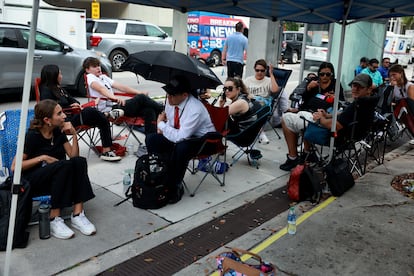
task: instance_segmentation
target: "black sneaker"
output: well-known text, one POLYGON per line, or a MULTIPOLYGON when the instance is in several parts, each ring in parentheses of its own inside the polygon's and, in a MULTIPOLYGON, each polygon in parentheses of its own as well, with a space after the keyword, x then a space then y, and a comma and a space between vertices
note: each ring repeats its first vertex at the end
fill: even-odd
POLYGON ((121 157, 116 155, 113 151, 107 151, 109 152, 102 153, 100 157, 102 160, 111 162, 120 161, 122 158, 121 157))
POLYGON ((280 169, 285 171, 289 171, 295 167, 299 164, 299 158, 297 157, 294 159, 293 160, 288 157, 287 158, 287 159, 285 163, 280 165, 280 169))

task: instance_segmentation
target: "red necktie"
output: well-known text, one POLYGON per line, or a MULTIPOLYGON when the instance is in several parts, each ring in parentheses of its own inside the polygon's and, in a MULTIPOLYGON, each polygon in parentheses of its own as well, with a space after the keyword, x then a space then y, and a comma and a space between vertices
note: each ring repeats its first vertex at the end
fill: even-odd
POLYGON ((175 129, 179 129, 180 127, 180 122, 179 111, 179 107, 177 106, 175 106, 174 121, 174 127, 175 129))

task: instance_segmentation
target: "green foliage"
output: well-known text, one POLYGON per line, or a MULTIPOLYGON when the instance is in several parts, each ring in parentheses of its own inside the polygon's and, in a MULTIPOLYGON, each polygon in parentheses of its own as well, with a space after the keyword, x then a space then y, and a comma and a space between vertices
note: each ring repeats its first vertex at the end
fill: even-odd
POLYGON ((283 22, 283 26, 285 31, 298 31, 299 29, 303 24, 302 23, 290 22, 283 22))
POLYGON ((405 29, 413 29, 414 27, 414 16, 407 16, 402 18, 402 22, 405 27, 405 29))

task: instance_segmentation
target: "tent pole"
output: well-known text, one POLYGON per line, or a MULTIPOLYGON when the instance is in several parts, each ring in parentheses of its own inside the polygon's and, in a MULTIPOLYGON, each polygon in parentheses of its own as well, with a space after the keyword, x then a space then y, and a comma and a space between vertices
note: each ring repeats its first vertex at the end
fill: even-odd
POLYGON ((17 192, 14 186, 21 184, 21 174, 24 142, 26 129, 27 115, 30 95, 33 67, 34 50, 36 31, 37 27, 39 4, 39 0, 33 0, 32 18, 30 28, 30 34, 28 46, 28 53, 26 58, 26 62, 22 102, 17 149, 16 154, 16 161, 12 189, 13 193, 12 198, 7 242, 4 271, 4 275, 8 276, 10 271, 10 263, 13 240, 17 206, 18 196, 17 192))
MULTIPOLYGON (((340 91, 341 84, 340 79, 342 71, 343 53, 343 48, 345 35, 346 25, 346 21, 345 18, 342 22, 341 35, 340 40, 340 44, 338 58, 338 63, 336 76, 335 93, 332 118, 331 133, 335 133, 336 131, 337 116, 338 110, 339 99, 340 91)), ((335 138, 332 134, 330 140, 329 155, 328 162, 332 159, 333 155, 335 138)))

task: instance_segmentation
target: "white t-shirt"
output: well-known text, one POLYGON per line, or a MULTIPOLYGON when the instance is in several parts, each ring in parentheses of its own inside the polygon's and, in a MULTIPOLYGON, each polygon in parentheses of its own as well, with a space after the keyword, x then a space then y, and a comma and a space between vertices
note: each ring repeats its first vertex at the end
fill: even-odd
MULTIPOLYGON (((106 75, 103 74, 98 77, 92 74, 87 74, 87 82, 89 90, 89 95, 92 97, 96 98, 100 98, 104 97, 102 94, 92 88, 91 85, 93 82, 97 82, 101 85, 107 88, 109 92, 113 95, 114 95, 113 88, 112 90, 112 85, 114 81, 106 75)), ((108 112, 111 110, 114 103, 112 101, 108 101, 104 100, 101 99, 98 104, 97 109, 102 112, 108 112)))
POLYGON ((408 90, 410 86, 414 85, 414 84, 409 81, 408 81, 406 85, 403 87, 394 86, 394 96, 393 94, 394 100, 396 100, 397 101, 408 96, 407 93, 408 90))
POLYGON ((267 97, 271 95, 272 91, 271 92, 272 86, 271 79, 268 77, 264 77, 263 79, 259 80, 256 79, 255 76, 250 76, 243 81, 251 95, 258 96, 267 97))

